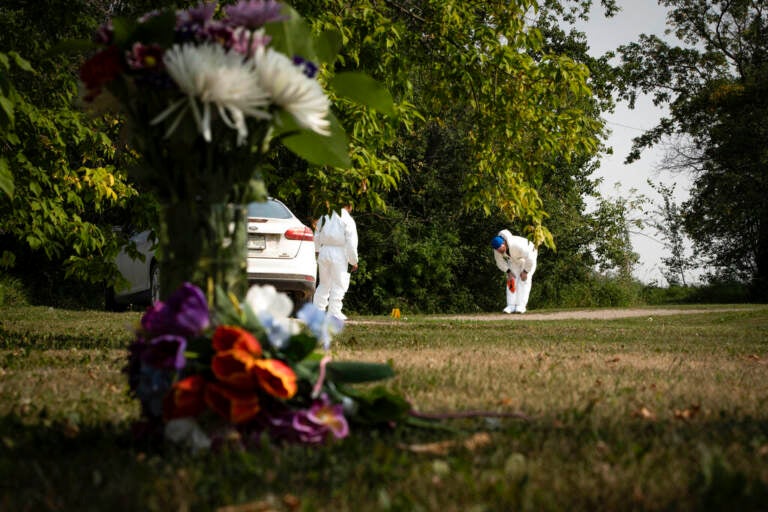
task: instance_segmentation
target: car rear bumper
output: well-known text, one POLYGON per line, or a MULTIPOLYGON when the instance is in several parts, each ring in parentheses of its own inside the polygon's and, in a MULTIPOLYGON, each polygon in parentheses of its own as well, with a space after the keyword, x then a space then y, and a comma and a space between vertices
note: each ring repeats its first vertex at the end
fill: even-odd
POLYGON ((290 292, 302 294, 306 299, 311 299, 315 291, 316 283, 313 276, 285 274, 255 273, 248 273, 247 277, 249 285, 271 285, 281 292, 290 292))

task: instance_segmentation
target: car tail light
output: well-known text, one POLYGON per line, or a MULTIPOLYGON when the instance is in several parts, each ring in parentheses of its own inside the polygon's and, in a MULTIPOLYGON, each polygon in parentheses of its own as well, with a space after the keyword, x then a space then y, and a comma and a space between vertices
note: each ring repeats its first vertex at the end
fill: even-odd
POLYGON ((300 228, 292 228, 287 230, 284 235, 287 239, 291 240, 314 241, 314 236, 313 232, 310 228, 306 227, 300 228))

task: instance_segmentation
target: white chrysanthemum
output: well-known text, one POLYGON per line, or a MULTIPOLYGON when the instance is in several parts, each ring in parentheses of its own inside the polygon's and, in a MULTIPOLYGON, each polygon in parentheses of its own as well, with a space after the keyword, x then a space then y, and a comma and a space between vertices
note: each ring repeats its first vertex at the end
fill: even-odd
POLYGON ((248 132, 245 120, 250 117, 268 120, 271 116, 261 108, 269 106, 269 94, 261 85, 252 61, 246 60, 238 53, 225 51, 222 47, 216 44, 205 44, 198 46, 191 44, 186 44, 182 46, 176 45, 165 53, 163 60, 168 73, 187 97, 173 103, 152 120, 153 124, 159 123, 179 109, 178 114, 166 132, 166 136, 170 135, 177 127, 187 108, 191 109, 199 129, 206 141, 211 141, 211 108, 215 105, 223 122, 238 132, 238 144, 245 143, 248 132))
POLYGON ((329 101, 324 91, 317 81, 305 75, 301 68, 295 65, 287 56, 270 48, 259 48, 255 54, 256 68, 262 87, 270 94, 272 103, 277 105, 292 115, 302 127, 316 132, 322 135, 330 135, 330 122, 327 118, 329 107, 329 101))

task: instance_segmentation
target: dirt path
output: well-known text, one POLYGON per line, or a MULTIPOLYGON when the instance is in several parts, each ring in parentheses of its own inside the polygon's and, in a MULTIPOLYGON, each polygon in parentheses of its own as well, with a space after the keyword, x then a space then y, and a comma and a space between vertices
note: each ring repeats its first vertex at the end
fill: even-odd
MULTIPOLYGON (((659 308, 612 308, 588 310, 575 310, 539 313, 534 311, 521 314, 490 313, 482 314, 435 315, 429 316, 429 320, 461 320, 494 321, 506 320, 513 321, 546 320, 585 319, 605 320, 636 317, 648 317, 693 314, 708 314, 713 313, 751 310, 754 308, 734 307, 724 307, 725 308, 689 309, 659 308)), ((350 325, 377 324, 392 324, 393 320, 357 320, 350 318, 346 323, 350 325)))

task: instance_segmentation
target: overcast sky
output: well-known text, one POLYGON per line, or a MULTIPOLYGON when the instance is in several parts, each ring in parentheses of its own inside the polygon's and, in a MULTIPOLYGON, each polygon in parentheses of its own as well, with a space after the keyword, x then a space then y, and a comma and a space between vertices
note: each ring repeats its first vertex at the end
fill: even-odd
MULTIPOLYGON (((615 154, 603 157, 597 176, 603 178, 601 192, 604 197, 630 196, 630 190, 634 189, 658 202, 661 198, 647 184, 647 180, 660 181, 668 186, 676 182, 676 200, 680 201, 688 197, 689 181, 680 174, 671 175, 658 169, 664 154, 662 147, 644 151, 640 160, 628 165, 623 162, 631 147, 632 139, 656 124, 664 112, 653 105, 649 98, 640 98, 634 110, 627 109, 626 104, 619 103, 614 113, 605 117, 612 134, 608 142, 615 154)), ((590 51, 594 55, 600 55, 623 44, 636 41, 641 33, 664 37, 666 10, 654 0, 617 0, 622 10, 615 17, 607 19, 603 16, 601 8, 593 8, 589 23, 576 25, 578 29, 587 35, 590 51)), ((661 257, 668 255, 652 229, 648 229, 644 233, 632 234, 633 248, 641 257, 635 276, 645 283, 656 282, 662 285, 667 285, 661 273, 661 257)))

